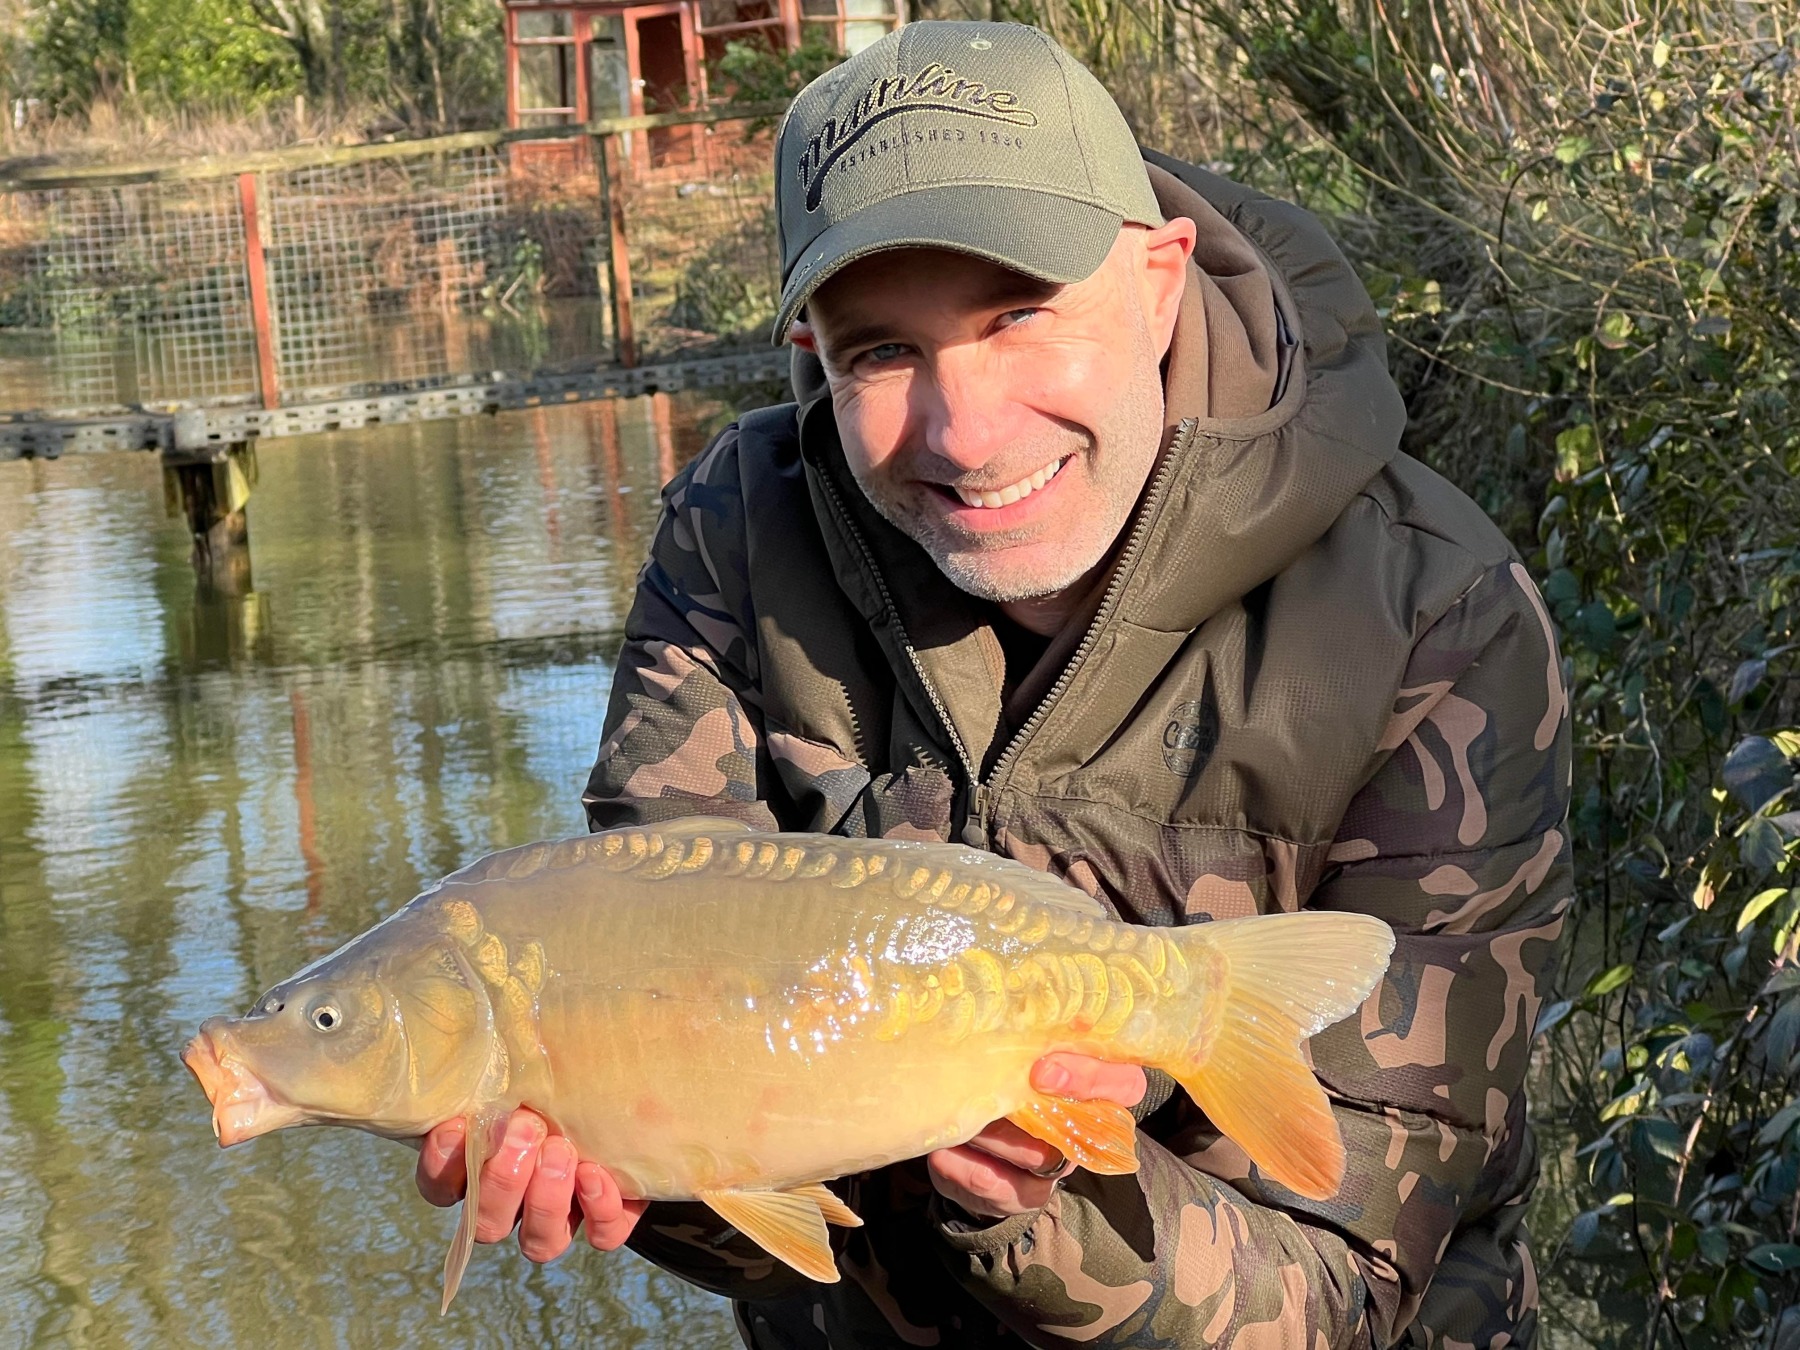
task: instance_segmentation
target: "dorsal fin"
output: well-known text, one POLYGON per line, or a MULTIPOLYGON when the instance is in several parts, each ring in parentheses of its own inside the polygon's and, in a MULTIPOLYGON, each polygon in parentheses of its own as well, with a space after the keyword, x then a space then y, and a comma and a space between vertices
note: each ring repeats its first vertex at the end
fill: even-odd
POLYGON ((695 816, 673 819, 642 827, 648 833, 656 833, 665 837, 680 838, 726 834, 753 833, 752 828, 744 822, 733 818, 710 816, 695 816))
POLYGON ((751 832, 751 826, 731 818, 695 816, 644 826, 621 827, 615 830, 531 843, 485 855, 444 878, 440 884, 473 884, 499 879, 524 880, 541 872, 575 866, 604 851, 604 841, 609 835, 626 833, 675 839, 751 832))

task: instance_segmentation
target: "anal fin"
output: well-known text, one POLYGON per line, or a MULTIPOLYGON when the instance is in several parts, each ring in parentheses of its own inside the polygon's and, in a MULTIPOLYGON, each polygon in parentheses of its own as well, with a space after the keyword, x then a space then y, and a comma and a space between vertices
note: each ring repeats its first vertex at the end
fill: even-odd
POLYGON ((697 1196, 736 1229, 773 1255, 812 1280, 822 1283, 837 1283, 839 1274, 827 1231, 826 1216, 809 1186, 792 1191, 701 1191, 697 1196))
POLYGON ((863 1227, 863 1220, 853 1211, 833 1192, 822 1183, 813 1184, 790 1188, 787 1193, 809 1199, 818 1205, 823 1217, 828 1224, 843 1227, 863 1227))
POLYGON ((1006 1118, 1026 1133, 1057 1148, 1065 1157, 1092 1173, 1107 1175, 1135 1173, 1139 1166, 1136 1151, 1136 1122, 1130 1111, 1110 1101, 1084 1101, 1039 1094, 1006 1118))

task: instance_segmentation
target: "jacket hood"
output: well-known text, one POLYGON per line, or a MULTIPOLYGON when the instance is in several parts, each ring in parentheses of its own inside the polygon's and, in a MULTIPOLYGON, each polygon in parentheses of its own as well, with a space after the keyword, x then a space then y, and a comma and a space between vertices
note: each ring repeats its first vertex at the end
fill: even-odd
MULTIPOLYGON (((1166 418, 1164 457, 1126 532, 1141 534, 1142 546, 1119 559, 1105 589, 1113 599, 1101 625, 1163 640, 1106 643, 1123 710, 1131 707, 1130 687, 1145 681, 1173 654, 1175 640, 1268 580, 1318 540, 1345 508, 1398 452, 1405 407, 1386 369, 1385 346, 1374 307, 1345 259, 1310 213, 1148 151, 1151 178, 1166 217, 1186 216, 1198 227, 1196 252, 1164 371, 1166 418)), ((817 358, 795 349, 792 375, 800 410, 801 446, 825 535, 844 587, 883 639, 897 616, 931 686, 954 694, 940 710, 966 745, 965 758, 978 765, 999 724, 1003 657, 991 630, 993 608, 952 586, 922 549, 878 516, 849 475, 817 358)), ((1094 615, 1093 607, 1045 655, 1058 669, 1073 653, 1094 615)))
POLYGON ((1200 313, 1191 283, 1167 365, 1165 389, 1171 422, 1188 419, 1189 434, 1149 528, 1148 543, 1122 595, 1117 615, 1128 622, 1165 631, 1187 631, 1266 581, 1319 539, 1348 504, 1398 453, 1405 406, 1387 371, 1384 340, 1374 306, 1346 260, 1311 213, 1151 152, 1146 155, 1164 214, 1192 218, 1198 229, 1196 268, 1203 276, 1200 313), (1248 401, 1276 343, 1285 348, 1273 394, 1259 409, 1248 401))

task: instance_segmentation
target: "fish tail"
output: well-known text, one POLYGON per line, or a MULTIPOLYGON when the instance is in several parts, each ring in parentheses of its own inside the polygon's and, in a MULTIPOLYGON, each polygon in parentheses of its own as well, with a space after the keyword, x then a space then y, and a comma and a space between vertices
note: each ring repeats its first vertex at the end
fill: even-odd
POLYGON ((1306 911, 1212 922, 1162 934, 1179 945, 1198 975, 1205 1007, 1193 1036, 1178 1053, 1155 1064, 1177 1080, 1218 1129, 1240 1146, 1266 1177, 1311 1200, 1330 1199, 1341 1185, 1345 1167, 1344 1146, 1325 1093, 1302 1054, 1303 1041, 1357 1009, 1386 970, 1395 940, 1389 925, 1369 915, 1306 911))

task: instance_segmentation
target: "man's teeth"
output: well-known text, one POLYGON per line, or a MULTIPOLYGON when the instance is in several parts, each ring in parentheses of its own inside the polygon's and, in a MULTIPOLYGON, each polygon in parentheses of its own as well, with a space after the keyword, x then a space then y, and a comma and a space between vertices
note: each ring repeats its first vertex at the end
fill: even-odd
POLYGON ((973 491, 960 487, 953 488, 965 505, 972 507, 995 508, 1009 505, 1028 496, 1048 483, 1067 462, 1065 457, 1045 467, 1019 482, 996 491, 973 491))

